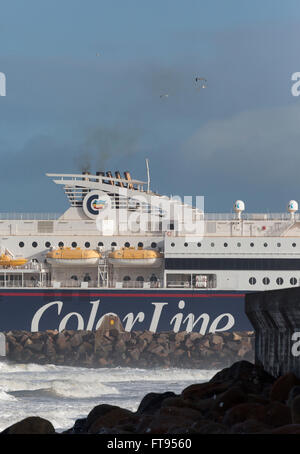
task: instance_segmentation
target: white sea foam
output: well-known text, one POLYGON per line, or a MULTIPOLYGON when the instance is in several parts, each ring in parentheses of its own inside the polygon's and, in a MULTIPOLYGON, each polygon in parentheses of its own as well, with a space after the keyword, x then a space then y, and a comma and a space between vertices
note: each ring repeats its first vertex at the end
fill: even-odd
POLYGON ((155 369, 107 368, 91 369, 51 365, 19 364, 0 362, 0 399, 1 403, 0 424, 0 431, 14 423, 28 416, 36 415, 49 420, 54 426, 57 431, 65 430, 73 426, 76 419, 86 417, 93 407, 102 403, 117 405, 132 411, 136 410, 142 398, 149 392, 160 392, 171 391, 179 393, 190 384, 209 380, 217 371, 189 369, 155 369))

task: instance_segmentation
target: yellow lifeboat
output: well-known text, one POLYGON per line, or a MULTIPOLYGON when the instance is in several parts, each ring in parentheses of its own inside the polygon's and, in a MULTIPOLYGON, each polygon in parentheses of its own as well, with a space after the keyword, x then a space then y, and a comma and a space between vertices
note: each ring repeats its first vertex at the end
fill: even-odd
POLYGON ((62 247, 49 252, 46 257, 47 262, 53 266, 60 266, 64 265, 69 266, 93 266, 97 265, 101 255, 98 251, 94 250, 85 250, 78 247, 74 249, 67 247, 62 247))
POLYGON ((28 260, 24 258, 13 258, 6 254, 1 254, 0 257, 0 266, 7 267, 15 267, 22 266, 27 263, 28 260))
POLYGON ((136 249, 133 247, 125 247, 109 253, 108 259, 109 263, 116 267, 157 267, 161 266, 163 258, 163 254, 157 251, 153 250, 149 250, 141 248, 136 249))

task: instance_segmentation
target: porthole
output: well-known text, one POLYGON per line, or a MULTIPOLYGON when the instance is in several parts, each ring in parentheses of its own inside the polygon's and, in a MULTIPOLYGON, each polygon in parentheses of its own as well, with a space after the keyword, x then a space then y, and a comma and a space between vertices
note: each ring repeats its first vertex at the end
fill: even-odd
POLYGON ((19 247, 22 248, 24 247, 24 242, 20 241, 22 242, 19 242, 19 247))
POLYGON ((90 246, 90 242, 85 242, 85 248, 89 248, 90 246))
POLYGON ((72 242, 71 246, 74 248, 78 247, 77 246, 77 243, 76 242, 72 242))
POLYGON ((297 279, 294 277, 293 276, 290 280, 290 284, 292 285, 296 285, 297 283, 297 279))
POLYGON ((33 242, 32 245, 32 247, 36 248, 38 246, 37 242, 33 242))
POLYGON ((255 285, 256 283, 256 278, 254 277, 250 277, 249 281, 250 285, 255 285))
POLYGON ((277 243, 277 247, 281 247, 281 243, 277 243))
POLYGON ((171 243, 171 247, 175 247, 175 243, 173 243, 175 242, 171 243))
POLYGON ((201 247, 201 243, 199 241, 197 244, 198 247, 201 247))
POLYGON ((185 242, 184 245, 186 247, 188 247, 188 243, 185 242))
POLYGON ((112 247, 117 246, 117 243, 116 242, 112 242, 111 245, 112 247))
POLYGON ((264 247, 267 247, 268 245, 268 243, 264 243, 264 247))
POLYGON ((48 240, 45 244, 45 247, 48 248, 52 245, 51 244, 48 240))
POLYGON ((283 278, 280 277, 276 279, 277 286, 278 285, 283 285, 283 281, 284 283, 283 278))
POLYGON ((239 241, 237 244, 237 247, 241 247, 241 243, 239 241))
POLYGON ((250 247, 254 247, 254 243, 252 241, 250 244, 250 247))
POLYGON ((139 242, 138 245, 138 247, 142 248, 143 247, 143 243, 141 242, 139 242))
POLYGON ((224 247, 228 247, 228 243, 225 242, 224 245, 224 247))
POLYGON ((125 242, 124 246, 128 248, 130 247, 130 243, 129 242, 125 242))
POLYGON ((296 247, 296 243, 292 243, 292 247, 296 247))
POLYGON ((215 245, 212 241, 211 246, 212 247, 216 246, 215 245))
POLYGON ((64 247, 64 243, 63 242, 59 242, 58 245, 60 248, 64 247))
POLYGON ((264 277, 262 281, 264 285, 268 285, 270 283, 270 279, 268 277, 264 277))
POLYGON ((157 243, 156 242, 152 242, 151 245, 152 248, 156 248, 157 247, 157 243))
POLYGON ((103 242, 98 242, 98 247, 103 247, 104 246, 103 242))

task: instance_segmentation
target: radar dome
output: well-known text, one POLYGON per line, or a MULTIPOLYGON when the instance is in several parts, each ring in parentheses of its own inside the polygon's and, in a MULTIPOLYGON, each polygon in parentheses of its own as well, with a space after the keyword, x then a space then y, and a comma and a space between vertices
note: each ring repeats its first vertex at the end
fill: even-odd
POLYGON ((290 202, 289 200, 288 207, 288 211, 291 213, 296 213, 294 212, 298 211, 298 205, 297 201, 293 200, 291 200, 290 202))
POLYGON ((234 208, 235 212, 240 213, 245 210, 245 205, 243 201, 241 200, 237 200, 234 205, 234 208))

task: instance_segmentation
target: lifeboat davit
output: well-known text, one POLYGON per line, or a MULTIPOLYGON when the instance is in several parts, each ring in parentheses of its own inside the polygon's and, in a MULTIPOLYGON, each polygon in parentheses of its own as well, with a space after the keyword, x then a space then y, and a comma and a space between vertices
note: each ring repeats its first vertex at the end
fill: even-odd
POLYGON ((46 258, 47 262, 53 266, 93 266, 97 265, 101 255, 98 251, 94 250, 85 250, 78 247, 73 249, 66 247, 61 248, 48 252, 46 258))
POLYGON ((109 263, 116 267, 160 267, 162 263, 163 258, 163 254, 157 251, 140 248, 136 249, 133 247, 127 247, 114 251, 109 254, 108 259, 109 263))
POLYGON ((28 260, 24 258, 13 258, 6 254, 1 254, 0 257, 0 266, 7 267, 17 267, 22 266, 27 263, 28 260))

